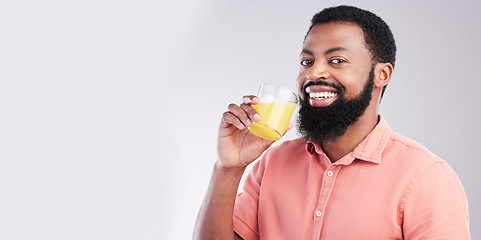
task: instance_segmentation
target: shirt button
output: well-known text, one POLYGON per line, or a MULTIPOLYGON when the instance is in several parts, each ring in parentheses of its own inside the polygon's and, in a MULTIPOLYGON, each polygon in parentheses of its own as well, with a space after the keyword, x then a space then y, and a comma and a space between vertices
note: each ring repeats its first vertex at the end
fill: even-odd
POLYGON ((332 171, 328 171, 327 174, 330 178, 333 174, 333 172, 332 171))
POLYGON ((317 217, 320 217, 322 215, 321 211, 317 211, 316 214, 317 217))

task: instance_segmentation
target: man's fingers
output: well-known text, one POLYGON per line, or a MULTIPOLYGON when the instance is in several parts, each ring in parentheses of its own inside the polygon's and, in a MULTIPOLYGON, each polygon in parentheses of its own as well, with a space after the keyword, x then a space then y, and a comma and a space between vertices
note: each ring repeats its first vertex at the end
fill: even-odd
POLYGON ((251 120, 256 121, 260 121, 261 117, 257 112, 252 106, 253 105, 257 104, 261 101, 260 100, 257 96, 251 95, 247 95, 243 97, 243 104, 241 104, 241 106, 246 112, 251 120))
POLYGON ((227 124, 223 127, 228 127, 228 125, 232 125, 241 130, 246 128, 252 126, 253 121, 259 121, 261 118, 257 111, 251 106, 259 103, 259 98, 253 95, 248 95, 243 97, 243 103, 239 106, 233 103, 228 106, 228 110, 223 115, 223 122, 227 124))
POLYGON ((241 108, 245 111, 250 120, 256 121, 260 121, 261 117, 255 109, 250 105, 243 103, 242 105, 241 103, 241 108))
POLYGON ((243 103, 249 105, 251 105, 259 103, 259 98, 253 95, 247 95, 243 97, 243 103))
POLYGON ((228 107, 228 113, 231 113, 227 115, 224 116, 228 117, 229 121, 239 129, 243 129, 252 125, 252 121, 249 116, 247 111, 251 111, 253 110, 255 111, 252 107, 248 105, 241 107, 235 104, 230 104, 228 107), (248 109, 252 108, 252 110, 248 109))
POLYGON ((241 130, 245 128, 245 126, 235 115, 228 111, 229 112, 224 112, 223 117, 223 122, 227 124, 223 127, 229 127, 229 125, 232 125, 241 130))

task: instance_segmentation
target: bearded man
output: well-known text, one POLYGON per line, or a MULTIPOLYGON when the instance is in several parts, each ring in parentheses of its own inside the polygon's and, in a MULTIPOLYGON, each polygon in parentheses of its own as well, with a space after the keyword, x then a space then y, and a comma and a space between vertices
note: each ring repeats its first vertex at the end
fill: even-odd
POLYGON ((371 12, 350 6, 341 6, 325 9, 314 16, 300 54, 300 69, 297 84, 301 99, 298 127, 301 138, 284 142, 280 146, 267 150, 273 142, 257 137, 246 129, 261 118, 252 106, 260 101, 254 96, 245 96, 243 105, 230 104, 223 116, 218 135, 218 155, 207 194, 199 214, 194 235, 195 239, 428 239, 469 239, 469 223, 466 194, 457 176, 447 163, 416 142, 391 131, 386 121, 378 112, 380 101, 391 78, 395 63, 396 46, 391 30, 383 20, 371 12), (237 188, 246 167, 266 151, 261 159, 255 162, 244 184, 243 191, 237 195, 237 188))

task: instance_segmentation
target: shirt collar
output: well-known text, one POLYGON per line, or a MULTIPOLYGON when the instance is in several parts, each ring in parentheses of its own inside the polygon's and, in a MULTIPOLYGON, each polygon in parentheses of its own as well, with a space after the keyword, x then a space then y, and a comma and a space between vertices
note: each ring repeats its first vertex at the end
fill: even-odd
MULTIPOLYGON (((383 116, 379 114, 379 121, 375 128, 371 131, 361 143, 350 153, 345 156, 334 163, 335 164, 349 165, 356 159, 374 163, 379 164, 381 163, 381 155, 383 151, 387 144, 392 132, 389 126, 383 116)), ((307 150, 310 154, 314 154, 325 155, 321 147, 309 141, 308 141, 306 145, 307 150)))

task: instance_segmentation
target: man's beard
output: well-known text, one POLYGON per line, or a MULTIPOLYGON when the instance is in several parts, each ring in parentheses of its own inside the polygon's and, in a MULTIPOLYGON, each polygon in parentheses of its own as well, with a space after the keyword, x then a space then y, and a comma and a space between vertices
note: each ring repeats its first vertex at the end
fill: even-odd
POLYGON ((344 88, 337 84, 327 83, 322 81, 316 82, 310 82, 303 87, 303 99, 301 100, 298 118, 298 132, 301 136, 301 137, 318 145, 320 145, 324 142, 332 142, 338 137, 344 134, 349 126, 356 122, 359 117, 363 115, 371 100, 374 87, 374 66, 370 73, 367 81, 362 92, 357 99, 346 101, 344 88), (324 85, 334 87, 338 93, 337 98, 330 106, 324 107, 314 107, 309 104, 309 95, 305 92, 305 88, 312 85, 324 85))

